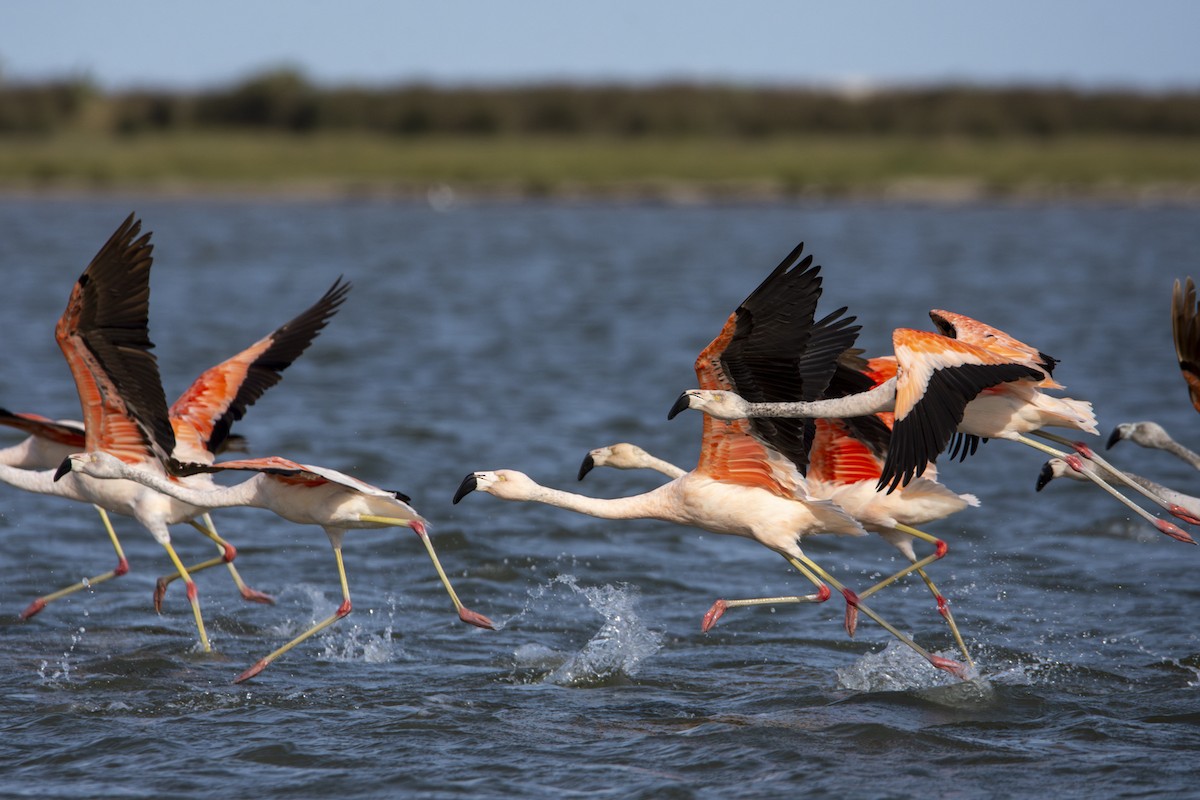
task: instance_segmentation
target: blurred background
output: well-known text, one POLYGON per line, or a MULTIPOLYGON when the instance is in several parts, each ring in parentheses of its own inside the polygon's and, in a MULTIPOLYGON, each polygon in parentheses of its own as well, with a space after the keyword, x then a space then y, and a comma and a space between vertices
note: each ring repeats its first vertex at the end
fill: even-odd
POLYGON ((1024 0, 990 8, 952 2, 804 4, 770 1, 739 7, 713 2, 566 4, 543 0, 495 3, 394 4, 364 0, 315 4, 214 2, 180 6, 143 1, 99 5, 82 1, 3 5, 0 18, 0 190, 11 192, 140 191, 420 197, 442 206, 460 197, 649 198, 679 201, 859 196, 953 201, 1001 197, 1190 198, 1200 197, 1200 60, 1193 45, 1200 9, 1182 0, 1042 3, 1024 0))

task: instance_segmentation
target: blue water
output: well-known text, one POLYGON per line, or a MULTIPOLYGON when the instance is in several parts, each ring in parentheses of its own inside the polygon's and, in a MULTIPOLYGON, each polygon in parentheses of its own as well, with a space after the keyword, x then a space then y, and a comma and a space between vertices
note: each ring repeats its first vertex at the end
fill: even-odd
MULTIPOLYGON (((1104 436, 1119 421, 1154 418, 1197 447, 1196 419, 1175 364, 1168 313, 1172 280, 1199 271, 1200 219, 1194 207, 1115 205, 883 205, 852 203, 723 206, 460 204, 439 212, 418 203, 190 201, 138 198, 0 201, 0 275, 4 280, 0 406, 76 418, 79 404, 52 328, 89 257, 131 209, 155 232, 151 327, 169 400, 199 374, 308 306, 341 274, 356 284, 344 308, 309 351, 237 426, 252 450, 333 467, 412 496, 465 603, 499 623, 494 633, 459 623, 417 539, 408 530, 351 531, 344 548, 355 612, 241 686, 232 678, 341 602, 335 567, 325 535, 252 509, 214 514, 248 583, 277 597, 273 607, 243 603, 222 568, 196 577, 215 653, 200 654, 188 604, 174 586, 159 617, 150 603, 155 577, 170 569, 164 552, 130 520, 117 518, 131 574, 53 604, 26 623, 15 616, 35 596, 114 565, 114 554, 91 508, 0 487, 0 536, 5 555, 0 631, 0 795, 8 797, 834 797, 1181 796, 1195 794, 1194 754, 1200 745, 1200 626, 1192 612, 1200 550, 1166 539, 1090 486, 1061 483, 1033 492, 1042 456, 1015 444, 994 441, 965 463, 943 464, 942 480, 983 505, 927 527, 950 542, 950 555, 929 570, 950 602, 979 666, 980 679, 960 685, 929 668, 865 619, 853 641, 841 629, 841 603, 732 610, 706 635, 699 620, 714 598, 806 592, 806 582, 756 543, 655 522, 607 521, 476 494, 450 505, 461 478, 473 469, 518 468, 546 484, 612 498, 657 486, 657 475, 597 469, 580 485, 574 476, 587 450, 624 439, 689 468, 698 455, 699 415, 664 418, 680 390, 695 385, 692 361, 737 304, 800 239, 824 266, 826 310, 846 303, 865 325, 859 342, 872 353, 887 352, 894 326, 927 327, 929 308, 948 308, 988 321, 1062 360, 1056 375, 1074 396, 1094 401, 1104 436)), ((813 538, 808 554, 857 588, 899 567, 897 552, 876 539, 813 538)), ((953 656, 953 643, 923 585, 908 583, 874 597, 874 608, 928 647, 953 656)), ((1110 454, 1119 464, 1187 491, 1200 480, 1172 458, 1124 443, 1110 454)), ((209 558, 211 546, 185 526, 174 537, 185 560, 209 558)))

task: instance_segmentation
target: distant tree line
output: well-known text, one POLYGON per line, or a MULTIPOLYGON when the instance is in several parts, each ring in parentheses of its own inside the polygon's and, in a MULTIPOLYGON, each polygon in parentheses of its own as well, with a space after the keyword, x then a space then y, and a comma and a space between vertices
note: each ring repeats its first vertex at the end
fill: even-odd
POLYGON ((999 137, 1051 137, 1072 134, 1106 134, 1171 137, 1200 135, 1200 90, 1151 93, 1115 90, 1093 91, 1048 87, 989 87, 954 85, 848 92, 827 89, 672 83, 645 86, 555 84, 485 87, 445 87, 411 84, 382 87, 320 87, 298 72, 284 69, 258 74, 231 86, 191 92, 140 90, 103 94, 84 79, 29 84, 0 83, 0 134, 43 134, 79 129, 129 135, 151 132, 221 130, 260 130, 302 134, 326 131, 363 131, 405 137, 518 135, 644 137, 658 136, 761 137, 804 134, 999 137))

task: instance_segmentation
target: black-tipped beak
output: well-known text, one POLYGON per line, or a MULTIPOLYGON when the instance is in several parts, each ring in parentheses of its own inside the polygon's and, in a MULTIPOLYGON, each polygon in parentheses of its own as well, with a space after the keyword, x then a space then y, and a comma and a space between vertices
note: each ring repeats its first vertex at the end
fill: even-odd
POLYGON ((590 452, 583 460, 579 469, 577 479, 581 482, 585 477, 595 466, 594 460, 590 452))
POLYGON ((672 419, 682 411, 690 407, 690 404, 688 394, 685 392, 681 394, 672 407, 667 416, 668 421, 672 419))
POLYGON ((477 480, 475 474, 471 473, 466 476, 455 493, 453 499, 453 504, 457 504, 463 497, 472 492, 477 488, 477 480))
POLYGON ((56 482, 66 474, 70 472, 72 468, 71 463, 71 459, 68 455, 62 462, 55 473, 53 480, 56 482))
POLYGON ((1036 491, 1040 492, 1054 477, 1053 470, 1049 462, 1046 462, 1041 469, 1036 484, 1036 491))
POLYGON ((1116 427, 1111 433, 1106 443, 1106 449, 1110 449, 1123 438, 1121 434, 1121 427, 1116 427))

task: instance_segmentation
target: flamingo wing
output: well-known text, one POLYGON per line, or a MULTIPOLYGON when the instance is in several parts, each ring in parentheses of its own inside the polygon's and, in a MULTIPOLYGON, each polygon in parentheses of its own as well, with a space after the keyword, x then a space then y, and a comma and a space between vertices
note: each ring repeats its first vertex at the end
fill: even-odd
POLYGON ((281 379, 283 371, 305 351, 343 303, 352 285, 339 277, 325 294, 311 307, 240 353, 202 373, 169 409, 177 441, 176 457, 183 462, 211 462, 214 455, 223 448, 233 423, 244 416, 246 409, 281 379))
POLYGON ((928 313, 939 333, 950 338, 966 342, 991 351, 1016 363, 1023 363, 1041 370, 1045 373, 1045 380, 1040 384, 1042 388, 1066 388, 1052 378, 1053 371, 1059 360, 1052 357, 998 329, 962 314, 936 309, 928 313))
POLYGON ((68 362, 81 400, 87 450, 105 450, 132 464, 156 455, 165 460, 174 446, 174 435, 168 420, 166 402, 148 331, 149 275, 153 257, 149 233, 137 238, 142 224, 131 214, 106 242, 76 282, 66 308, 56 327, 56 339, 68 362))
POLYGON ((1019 380, 1041 381, 1045 375, 1042 371, 1022 363, 1014 363, 994 353, 966 342, 929 332, 909 329, 897 329, 893 334, 893 345, 898 364, 897 392, 893 433, 879 484, 890 491, 909 482, 942 452, 956 432, 968 403, 984 390, 1003 383, 1019 380))
POLYGON ((0 407, 0 424, 20 430, 32 436, 45 439, 83 451, 86 447, 84 429, 81 424, 57 421, 36 414, 16 413, 0 407))
POLYGON ((1196 287, 1191 277, 1188 277, 1183 287, 1177 279, 1174 285, 1172 303, 1172 320, 1173 336, 1179 365, 1188 388, 1189 396, 1196 410, 1200 413, 1200 305, 1197 301, 1196 287))
POLYGON ((852 433, 845 420, 819 419, 814 421, 816 428, 808 477, 813 480, 844 485, 865 481, 877 481, 882 473, 883 459, 874 453, 868 445, 852 433))
MULTIPOLYGON (((842 307, 814 323, 816 308, 821 295, 820 267, 812 264, 812 255, 801 258, 803 247, 801 242, 729 316, 719 335, 696 357, 695 368, 701 388, 733 390, 750 402, 781 402, 822 398, 839 369, 838 358, 852 347, 860 328, 842 307)), ((791 460, 801 475, 806 471, 813 428, 811 419, 755 418, 749 422, 748 432, 776 452, 791 460)), ((706 419, 705 436, 721 427, 706 419)))
POLYGON ((247 459, 231 460, 212 463, 180 463, 172 458, 170 471, 177 475, 188 475, 200 473, 214 473, 226 471, 251 471, 271 476, 275 479, 290 485, 317 486, 333 483, 366 495, 395 498, 407 503, 411 499, 402 493, 379 488, 333 469, 300 463, 278 456, 270 456, 247 459))

